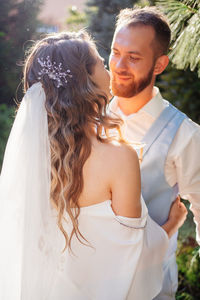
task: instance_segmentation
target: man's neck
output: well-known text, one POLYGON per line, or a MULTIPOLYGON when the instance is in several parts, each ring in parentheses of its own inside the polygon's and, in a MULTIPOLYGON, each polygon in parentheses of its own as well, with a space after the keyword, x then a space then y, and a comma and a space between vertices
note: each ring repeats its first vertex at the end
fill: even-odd
POLYGON ((135 96, 130 98, 116 97, 118 101, 118 105, 121 110, 125 115, 129 115, 137 112, 147 103, 155 96, 155 91, 154 91, 152 86, 150 87, 148 87, 145 89, 140 93, 135 96))

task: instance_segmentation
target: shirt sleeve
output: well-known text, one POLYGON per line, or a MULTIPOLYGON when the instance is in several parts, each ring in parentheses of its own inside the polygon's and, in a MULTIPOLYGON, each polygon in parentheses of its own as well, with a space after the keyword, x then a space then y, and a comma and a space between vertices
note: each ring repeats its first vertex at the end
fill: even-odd
POLYGON ((190 208, 194 215, 194 221, 196 225, 196 238, 198 243, 200 244, 200 161, 199 157, 200 151, 200 126, 188 119, 183 121, 183 122, 178 131, 170 148, 167 158, 165 167, 165 171, 166 179, 171 186, 178 183, 179 188, 179 192, 182 198, 190 201, 190 208))

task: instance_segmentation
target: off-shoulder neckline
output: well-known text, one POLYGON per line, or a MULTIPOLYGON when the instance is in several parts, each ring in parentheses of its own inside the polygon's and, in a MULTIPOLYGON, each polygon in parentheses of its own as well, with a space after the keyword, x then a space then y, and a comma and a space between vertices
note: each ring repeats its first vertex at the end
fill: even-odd
POLYGON ((108 200, 104 200, 104 201, 93 204, 86 206, 81 206, 80 208, 81 212, 82 210, 86 210, 92 208, 101 207, 99 206, 104 206, 104 205, 109 203, 110 205, 112 201, 109 199, 108 200))

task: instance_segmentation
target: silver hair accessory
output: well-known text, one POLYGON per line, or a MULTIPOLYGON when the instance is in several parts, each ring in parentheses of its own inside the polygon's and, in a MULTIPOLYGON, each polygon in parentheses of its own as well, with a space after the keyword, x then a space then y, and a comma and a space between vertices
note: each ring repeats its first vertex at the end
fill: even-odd
POLYGON ((58 89, 61 86, 63 86, 63 82, 65 83, 69 82, 67 81, 67 77, 73 78, 71 77, 73 77, 70 73, 72 72, 68 69, 65 71, 63 71, 62 63, 59 63, 57 67, 55 60, 54 62, 51 62, 49 55, 48 57, 47 55, 46 59, 40 58, 37 59, 38 62, 42 68, 40 72, 38 72, 39 77, 37 78, 40 80, 42 76, 43 75, 47 74, 49 78, 54 80, 58 83, 56 85, 58 89))

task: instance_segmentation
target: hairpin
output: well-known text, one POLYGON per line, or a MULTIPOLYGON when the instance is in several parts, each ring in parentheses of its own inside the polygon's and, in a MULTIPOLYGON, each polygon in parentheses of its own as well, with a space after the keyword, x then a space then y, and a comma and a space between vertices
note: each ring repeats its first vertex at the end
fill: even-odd
POLYGON ((56 85, 58 89, 61 86, 63 86, 63 82, 65 83, 69 82, 67 81, 67 77, 73 78, 72 77, 71 72, 68 68, 66 71, 63 71, 62 63, 60 63, 57 65, 55 61, 53 62, 52 63, 49 56, 47 56, 46 59, 40 58, 37 59, 38 62, 42 68, 41 71, 38 72, 39 77, 37 78, 40 80, 42 76, 43 75, 47 74, 49 78, 56 81, 57 83, 56 85))

